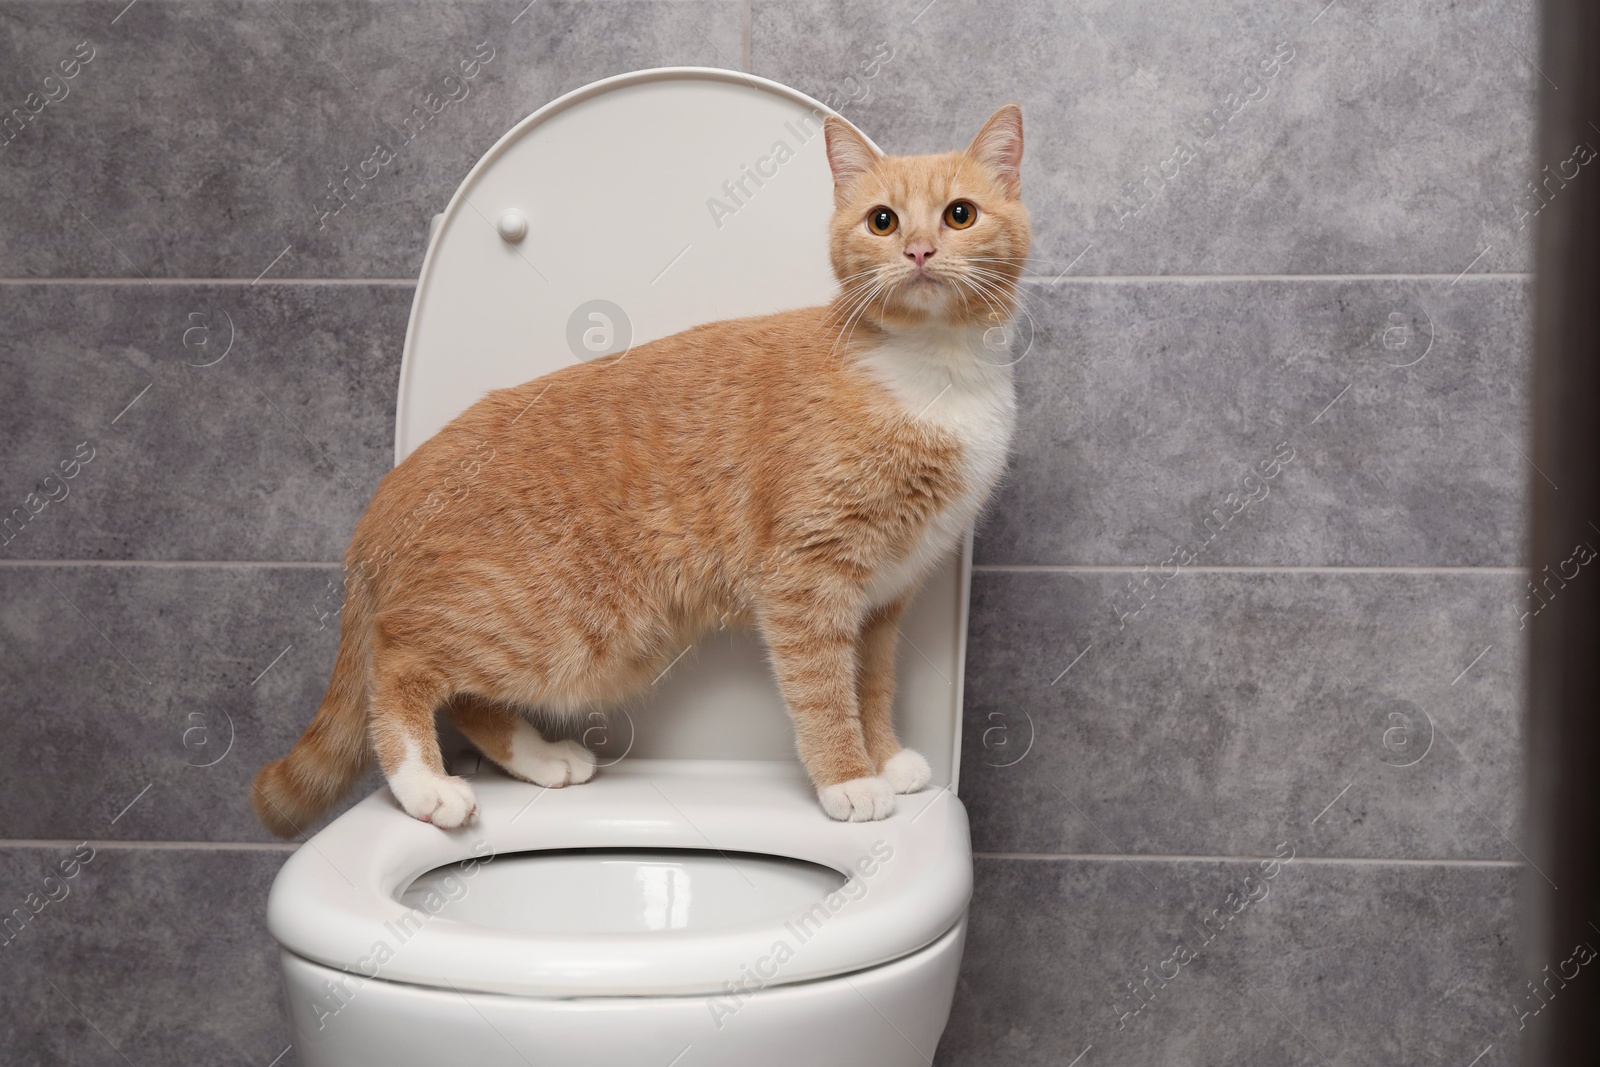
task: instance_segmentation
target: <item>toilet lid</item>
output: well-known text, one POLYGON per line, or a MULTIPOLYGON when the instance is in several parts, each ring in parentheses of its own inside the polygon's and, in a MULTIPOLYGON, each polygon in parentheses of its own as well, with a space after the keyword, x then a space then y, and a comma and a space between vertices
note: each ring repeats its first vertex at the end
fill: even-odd
MULTIPOLYGON (((396 419, 396 462, 487 392, 706 322, 826 303, 837 289, 829 264, 826 227, 832 211, 832 183, 820 126, 829 109, 793 89, 750 75, 717 69, 669 68, 618 76, 584 87, 543 107, 507 133, 468 174, 442 216, 424 262, 408 329, 396 419)), ((751 635, 727 632, 710 636, 656 681, 643 703, 631 705, 600 747, 604 754, 652 758, 711 758, 793 762, 792 730, 762 649, 751 635)), ((903 619, 896 716, 902 742, 928 757, 935 786, 956 784, 970 548, 940 567, 903 619)))
POLYGON ((832 184, 821 131, 822 118, 834 113, 796 91, 754 76, 714 69, 669 68, 607 78, 552 102, 513 128, 474 167, 451 200, 429 244, 408 329, 397 414, 396 462, 487 392, 706 322, 826 303, 838 288, 829 264, 826 225, 832 211, 832 184), (506 221, 513 212, 525 231, 506 221))
MULTIPOLYGON (((404 816, 387 789, 379 790, 315 836, 286 862, 273 885, 268 905, 268 928, 287 951, 363 978, 461 990, 532 996, 726 995, 729 982, 752 989, 848 973, 897 960, 931 944, 964 915, 971 894, 972 870, 967 820, 962 804, 945 788, 899 797, 896 814, 878 823, 841 823, 828 819, 800 771, 730 761, 626 761, 603 770, 591 783, 549 791, 485 770, 473 779, 480 813, 467 827, 448 833, 404 816), (507 877, 561 877, 559 868, 529 864, 503 877, 494 865, 528 852, 601 847, 633 850, 691 850, 707 861, 740 855, 804 862, 839 872, 841 887, 829 893, 816 880, 763 876, 747 863, 736 875, 747 882, 750 899, 737 896, 746 883, 720 887, 726 913, 713 921, 629 929, 624 914, 614 924, 574 915, 569 923, 519 919, 473 893, 516 899, 507 877), (431 904, 423 893, 406 894, 420 877, 458 863, 431 904), (469 906, 452 910, 445 897, 469 906)), ((593 886, 603 879, 588 871, 576 880, 593 886)), ((589 855, 588 862, 605 863, 605 855, 589 855)))

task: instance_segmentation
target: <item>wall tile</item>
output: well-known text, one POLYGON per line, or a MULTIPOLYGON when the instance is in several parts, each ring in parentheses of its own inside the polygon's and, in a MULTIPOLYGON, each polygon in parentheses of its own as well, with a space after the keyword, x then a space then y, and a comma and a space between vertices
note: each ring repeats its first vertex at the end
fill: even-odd
POLYGON ((7 148, 0 172, 0 215, 12 221, 0 238, 0 276, 253 277, 270 266, 274 277, 413 277, 420 267, 428 219, 443 207, 470 167, 511 125, 562 93, 604 77, 659 65, 740 66, 744 6, 736 2, 561 2, 510 0, 436 2, 375 0, 332 6, 303 1, 276 3, 145 1, 119 15, 97 3, 0 3, 0 69, 7 70, 5 108, 16 107, 87 40, 94 56, 7 148), (389 140, 395 156, 347 208, 324 220, 322 203, 330 188, 374 155, 379 137, 389 140), (429 92, 459 97, 409 133, 394 133, 429 92), (484 60, 466 85, 444 83, 482 43, 484 60))
MULTIPOLYGON (((1512 951, 1514 869, 1289 863, 1265 880, 1259 863, 980 860, 963 975, 937 1063, 1061 1064, 1092 1043, 1102 1062, 1319 1063, 1312 1047, 1341 1063, 1466 1062, 1487 1047, 1482 1063, 1511 1064, 1520 1005, 1512 951), (1198 953, 1118 1027, 1137 1002, 1127 985, 1160 968, 1181 940, 1198 953), (1228 915, 1245 894, 1258 899, 1228 915)), ((132 1062, 268 1062, 287 1046, 273 945, 261 922, 267 890, 284 854, 271 852, 112 849, 103 846, 8 945, 5 1047, 39 1064, 88 1064, 132 1062)), ((18 907, 72 850, 9 848, 0 854, 0 874, 18 907)))
POLYGON ((952 1016, 935 1062, 942 1066, 994 1064, 1062 1067, 1091 1047, 1081 1064, 1120 1065, 1225 1063, 1245 1067, 1335 1063, 1351 1066, 1435 1063, 1500 1067, 1517 1062, 1518 1007, 1527 1000, 1515 967, 1514 868, 1288 863, 1269 881, 1258 864, 1130 861, 1043 861, 979 859, 968 943, 952 1016), (1197 955, 1181 964, 1171 961, 1179 943, 1197 955), (1142 1002, 1128 986, 1145 981, 1152 974, 1142 1002))
POLYGON ((1521 787, 1522 578, 1511 574, 1182 573, 1166 581, 1155 571, 1140 600, 1128 586, 1135 573, 981 572, 974 577, 960 793, 971 815, 975 849, 992 852, 1257 856, 1288 837, 1305 856, 1516 859, 1521 787))
MULTIPOLYGON (((1513 1063, 1523 990, 1511 948, 1519 854, 1521 614, 1535 606, 1519 573, 1527 499, 1528 281, 1527 179, 1538 72, 1534 5, 1517 0, 1113 2, 1045 0, 986 7, 967 0, 752 0, 751 68, 836 104, 889 151, 932 152, 958 145, 1005 99, 1022 101, 1030 137, 1024 179, 1036 234, 1017 451, 977 544, 961 789, 980 854, 967 957, 939 1064, 1513 1063), (1241 860, 1140 858, 1270 855, 1281 842, 1297 856, 1211 940, 1204 920, 1261 869, 1241 860), (1182 938, 1200 951, 1139 1010, 1132 988, 1182 938), (1260 60, 1292 50, 1245 104, 1216 123, 1260 60), (1282 442, 1296 451, 1260 494, 1241 480, 1282 442), (1155 275, 1328 275, 1306 281, 1151 279, 1155 275), (1163 580, 1161 562, 1203 540, 1198 566, 1163 580), (1195 158, 1156 177, 1182 140, 1195 158), (1259 497, 1218 525, 1238 489, 1259 497)), ((19 534, 0 534, 0 705, 14 744, 0 787, 11 839, 103 842, 69 889, 7 941, 0 1047, 29 1064, 272 1062, 289 1042, 264 897, 282 858, 248 811, 248 782, 260 763, 285 753, 321 699, 337 643, 337 558, 388 460, 410 285, 7 285, 0 517, 88 441, 95 456, 19 534), (217 841, 214 850, 113 843, 217 841)), ((745 2, 491 0, 217 3, 0 0, 0 115, 9 114, 85 40, 95 56, 16 138, 0 132, 0 277, 406 279, 419 270, 427 221, 504 130, 557 95, 604 76, 660 65, 743 66, 745 2), (324 196, 481 41, 494 56, 350 206, 322 218, 324 196)), ((71 848, 0 847, 0 889, 20 908, 71 848)))
MULTIPOLYGON (((11 725, 13 758, 0 785, 9 838, 271 841, 249 811, 249 784, 261 764, 285 754, 316 711, 330 674, 338 639, 339 573, 337 567, 11 567, 0 567, 0 643, 9 651, 1 666, 4 717, 11 725)), ((350 793, 346 806, 380 784, 375 773, 350 793)))
POLYGON ((412 289, 408 286, 74 286, 0 285, 9 313, 0 346, 0 370, 9 385, 0 430, 1 514, 13 522, 0 535, 0 559, 336 560, 392 457, 395 395, 412 289), (43 485, 59 497, 25 523, 29 495, 82 445, 93 453, 73 479, 43 485))
MULTIPOLYGON (((1320 855, 1514 858, 1520 780, 1518 698, 1522 580, 1510 575, 1182 575, 1172 583, 1152 582, 1151 602, 1117 626, 1134 604, 1125 574, 980 573, 975 581, 962 788, 979 850, 1249 854, 1286 819, 1305 826, 1320 855)), ((184 840, 267 840, 248 810, 248 782, 261 763, 285 753, 320 702, 336 647, 336 567, 0 567, 6 687, 20 760, 5 780, 14 837, 100 836, 184 840)), ((377 787, 373 776, 351 798, 377 787)))
POLYGON ((1529 398, 1524 380, 1530 347, 1529 285, 1515 280, 1420 281, 1367 279, 1356 281, 1081 282, 1028 290, 1032 344, 1018 340, 1019 422, 1009 478, 978 535, 980 563, 1155 564, 1185 541, 1204 545, 1202 562, 1212 565, 1513 566, 1520 564, 1530 482, 1541 476, 1531 461, 1529 398), (1245 479, 1270 464, 1280 442, 1293 451, 1293 460, 1271 479, 1245 479), (1257 498, 1235 516, 1226 498, 1234 492, 1257 498))
POLYGON ((277 952, 264 921, 267 891, 287 852, 231 850, 132 850, 100 846, 70 879, 61 879, 61 864, 75 853, 70 843, 62 847, 0 848, 0 890, 7 909, 25 908, 28 894, 54 897, 0 948, 8 980, 0 990, 0 1038, 7 1062, 42 1067, 124 1067, 128 1064, 248 1064, 293 1067, 279 978, 277 952))
MULTIPOLYGON (((1529 479, 1540 476, 1525 455, 1527 290, 1521 282, 1465 281, 1453 286, 1367 280, 1359 282, 1092 283, 1029 289, 1034 343, 1017 367, 1022 406, 1012 471, 979 535, 980 563, 1158 563, 1181 541, 1205 536, 1204 518, 1285 440, 1297 455, 1269 490, 1206 547, 1205 562, 1265 565, 1516 565, 1529 479)), ((68 493, 0 547, 11 558, 336 559, 390 457, 395 382, 411 296, 410 287, 10 286, 15 315, 0 352, 13 391, 3 438, 10 512, 84 441, 96 452, 68 493)))
POLYGON ((1364 2, 1237 0, 1186 4, 1061 0, 982 6, 961 0, 755 0, 751 47, 753 72, 846 102, 845 113, 890 152, 934 152, 959 147, 999 103, 1020 100, 1029 134, 1023 181, 1036 229, 1035 268, 1049 276, 1070 268, 1077 274, 1447 273, 1528 269, 1531 229, 1520 222, 1539 76, 1527 57, 1538 52, 1531 5, 1519 0, 1364 2), (879 41, 895 51, 870 79, 847 80, 879 41))
MULTIPOLYGON (((1349 1063, 1415 1062, 1428 1051, 1462 1062, 1489 1045, 1485 1063, 1508 1064, 1518 1015, 1510 948, 1512 873, 1509 869, 1289 864, 1264 881, 1259 866, 1239 863, 1056 862, 981 860, 963 977, 938 1063, 1056 1063, 1092 1042, 1109 1063, 1171 1062, 1174 1057, 1223 1058, 1236 1063, 1312 1062, 1303 1042, 1349 1063), (1136 1004, 1126 985, 1167 958, 1181 938, 1200 953, 1118 1030, 1116 1021, 1136 1004), (1258 896, 1224 925, 1208 917, 1234 893, 1258 896), (1347 1024, 1353 1014, 1366 1020, 1357 1034, 1347 1024)), ((7 948, 14 978, 7 988, 7 1047, 43 1064, 119 1062, 111 1044, 136 1062, 266 1062, 286 1045, 271 940, 260 924, 267 889, 283 854, 242 852, 128 851, 101 848, 68 884, 69 894, 33 918, 7 948)), ((6 849, 0 864, 18 906, 71 850, 6 849)))

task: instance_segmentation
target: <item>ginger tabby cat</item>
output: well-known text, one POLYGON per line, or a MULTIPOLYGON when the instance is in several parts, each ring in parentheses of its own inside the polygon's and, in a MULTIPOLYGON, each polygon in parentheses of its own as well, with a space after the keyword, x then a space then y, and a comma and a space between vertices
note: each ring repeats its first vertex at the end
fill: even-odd
POLYGON ((489 758, 512 775, 548 788, 585 782, 595 774, 595 758, 576 741, 546 741, 519 709, 574 716, 640 692, 690 640, 724 623, 754 626, 763 638, 794 727, 798 751, 829 817, 860 821, 892 815, 896 796, 928 784, 928 761, 898 743, 892 721, 897 621, 930 569, 957 546, 1002 474, 1016 410, 1009 359, 984 347, 984 331, 1011 319, 1030 236, 1018 180, 1023 143, 1020 109, 1010 104, 996 112, 965 151, 918 157, 881 156, 844 120, 828 117, 824 128, 836 209, 830 225, 831 262, 842 289, 830 305, 701 326, 485 396, 385 475, 349 546, 340 649, 324 702, 293 750, 257 774, 252 799, 258 818, 277 835, 292 836, 328 809, 376 757, 403 810, 444 829, 463 825, 476 811, 471 785, 444 771, 434 721, 440 710, 489 758), (442 510, 440 489, 488 464, 489 473, 442 510))

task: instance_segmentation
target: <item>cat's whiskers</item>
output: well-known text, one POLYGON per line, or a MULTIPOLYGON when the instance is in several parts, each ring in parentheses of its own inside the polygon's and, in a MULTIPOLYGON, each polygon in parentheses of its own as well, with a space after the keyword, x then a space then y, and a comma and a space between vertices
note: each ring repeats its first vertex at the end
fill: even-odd
POLYGON ((829 305, 828 314, 830 319, 841 306, 851 304, 855 295, 868 288, 883 271, 882 266, 875 266, 841 278, 841 291, 829 305))
POLYGON ((873 303, 894 281, 894 272, 889 267, 877 266, 849 276, 870 275, 864 282, 857 283, 840 295, 834 305, 840 310, 841 321, 831 354, 838 355, 838 347, 853 338, 859 321, 873 303))
MULTIPOLYGON (((1026 318, 1029 324, 1029 333, 1031 337, 1037 334, 1037 323, 1031 311, 1024 300, 1013 300, 1012 313, 1001 317, 1003 321, 995 324, 1001 325, 1019 313, 1026 318)), ((996 283, 983 280, 978 273, 974 272, 966 281, 974 287, 975 291, 981 286, 991 286, 996 283)), ((1021 290, 1012 293, 1013 297, 1020 295, 1021 290)))
MULTIPOLYGON (((1060 273, 1054 274, 1035 270, 1027 265, 1030 261, 1038 264, 1049 266, 1059 261, 1043 260, 1031 257, 1016 258, 1012 257, 970 257, 972 262, 1002 263, 1012 266, 1020 273, 1031 275, 1037 278, 1046 278, 1053 279, 1059 277, 1060 273)), ((1064 270, 1069 268, 1078 261, 1066 264, 1064 270)))
POLYGON ((1020 277, 1015 273, 986 264, 1005 262, 1014 270, 1020 270, 1024 268, 1017 268, 1014 263, 981 257, 973 257, 964 261, 965 265, 974 272, 982 273, 986 277, 991 280, 1016 289, 1021 294, 1020 277))
POLYGON ((967 278, 970 284, 991 296, 997 305, 996 310, 1001 312, 1003 317, 1009 318, 1020 312, 1031 316, 1031 310, 1027 305, 1032 296, 1020 290, 1007 280, 990 275, 981 270, 973 270, 967 278))
POLYGON ((840 278, 838 279, 842 288, 848 288, 850 283, 857 279, 878 274, 883 268, 877 265, 840 278))
POLYGON ((883 266, 875 266, 846 276, 840 280, 842 291, 857 290, 882 274, 883 266))
MULTIPOLYGON (((999 302, 990 294, 986 292, 974 278, 964 276, 953 278, 953 283, 963 294, 970 293, 989 311, 983 318, 996 324, 1002 323, 1009 317, 1005 305, 999 302)), ((971 300, 964 300, 969 315, 976 310, 971 300)))
POLYGON ((1022 295, 1010 278, 999 272, 975 265, 969 260, 963 259, 959 265, 959 269, 950 273, 949 278, 958 282, 967 290, 979 296, 988 309, 1000 319, 1009 318, 1021 301, 1022 295))
POLYGON ((1005 288, 1021 293, 1018 281, 1015 277, 1004 272, 977 264, 971 263, 965 265, 966 270, 975 275, 981 276, 1005 288))
POLYGON ((844 285, 841 292, 830 305, 829 318, 839 323, 841 328, 863 304, 870 301, 888 280, 889 268, 879 265, 849 276, 845 280, 848 284, 844 285))
POLYGON ((966 264, 966 272, 995 286, 1001 291, 1017 301, 1032 299, 1032 295, 1018 285, 1018 281, 1001 270, 995 270, 990 267, 982 267, 977 264, 966 264))
MULTIPOLYGON (((975 276, 963 275, 954 275, 951 280, 959 289, 972 294, 996 317, 1004 317, 1005 305, 996 299, 992 293, 985 291, 981 283, 975 276)), ((969 301, 968 308, 972 308, 969 301)))
POLYGON ((853 308, 835 340, 831 355, 837 356, 842 363, 843 354, 840 350, 840 344, 847 346, 853 338, 855 330, 874 300, 886 292, 896 280, 895 273, 886 267, 874 268, 875 277, 863 295, 852 307, 853 308))

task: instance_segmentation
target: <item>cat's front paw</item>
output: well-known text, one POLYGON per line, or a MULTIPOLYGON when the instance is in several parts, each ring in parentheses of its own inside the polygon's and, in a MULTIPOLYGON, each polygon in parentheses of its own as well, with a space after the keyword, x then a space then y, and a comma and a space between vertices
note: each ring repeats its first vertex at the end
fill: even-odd
POLYGON ((875 821, 889 817, 895 810, 894 790, 889 781, 881 777, 862 777, 819 789, 819 798, 824 811, 832 818, 842 821, 875 821))
POLYGON ((931 778, 931 769, 926 759, 918 752, 908 749, 902 749, 886 761, 882 769, 882 778, 888 782, 895 793, 904 794, 917 792, 927 785, 931 778))
POLYGON ((430 823, 442 829, 455 829, 471 819, 477 809, 475 793, 463 779, 429 772, 403 771, 392 778, 389 783, 392 792, 407 814, 421 821, 430 823))

